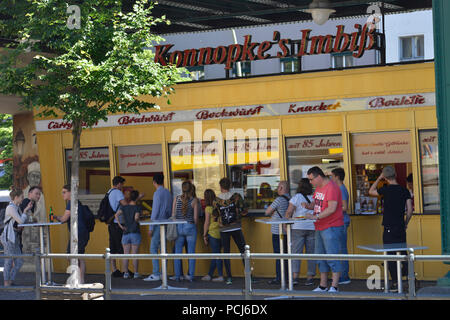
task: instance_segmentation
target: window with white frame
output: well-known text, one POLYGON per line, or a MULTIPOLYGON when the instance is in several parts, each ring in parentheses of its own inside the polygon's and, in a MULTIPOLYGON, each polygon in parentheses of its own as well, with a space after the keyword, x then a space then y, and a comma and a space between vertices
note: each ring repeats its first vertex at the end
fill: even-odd
POLYGON ((400 45, 400 61, 417 60, 424 59, 424 35, 415 35, 417 36, 400 37, 399 41, 400 45))
POLYGON ((293 57, 289 58, 281 58, 280 61, 281 69, 281 73, 292 73, 299 72, 300 70, 300 59, 298 58, 293 57))
POLYGON ((345 52, 343 53, 332 54, 331 57, 331 65, 333 69, 346 68, 354 66, 354 59, 352 54, 354 54, 351 52, 345 52))

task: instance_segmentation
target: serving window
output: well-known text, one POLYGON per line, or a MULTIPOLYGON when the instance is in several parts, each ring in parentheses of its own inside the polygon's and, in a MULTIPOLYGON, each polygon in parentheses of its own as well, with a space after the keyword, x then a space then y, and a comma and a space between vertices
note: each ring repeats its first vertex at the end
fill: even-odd
POLYGON ((230 179, 232 184, 232 192, 236 192, 240 193, 249 209, 254 212, 263 212, 266 207, 271 204, 277 195, 277 189, 280 179, 279 158, 278 137, 260 139, 254 138, 244 139, 226 140, 226 147, 227 175, 230 179))
POLYGON ((423 212, 429 213, 432 212, 439 212, 440 208, 439 174, 439 163, 438 140, 438 135, 437 130, 423 130, 419 132, 420 146, 421 167, 423 202, 423 212))
POLYGON ((215 141, 213 142, 190 142, 186 143, 182 142, 174 144, 169 144, 169 153, 171 184, 171 189, 174 196, 182 194, 181 186, 184 181, 189 180, 196 186, 196 197, 203 199, 205 189, 212 189, 216 194, 220 194, 219 182, 221 178, 221 169, 220 165, 222 161, 222 143, 215 141))
MULTIPOLYGON (((384 212, 382 196, 376 197, 369 196, 368 192, 370 187, 382 172, 383 167, 390 165, 395 168, 396 174, 396 179, 399 184, 406 188, 408 175, 412 173, 411 138, 409 130, 399 132, 368 133, 354 134, 351 136, 352 146, 352 173, 354 208, 354 214, 380 214, 384 212)), ((382 180, 376 188, 380 188, 387 182, 382 180)))
POLYGON ((154 144, 150 145, 122 146, 116 148, 116 157, 118 165, 118 175, 119 175, 126 179, 123 189, 124 196, 128 200, 133 189, 145 194, 140 203, 144 210, 144 215, 146 216, 150 214, 153 201, 153 195, 156 190, 153 185, 153 176, 157 173, 163 173, 163 167, 162 146, 159 144, 154 144))
POLYGON ((330 135, 328 136, 292 137, 286 139, 287 162, 291 196, 294 196, 300 180, 307 177, 307 171, 312 167, 317 166, 321 168, 326 175, 330 175, 333 168, 343 167, 343 154, 342 139, 341 135, 330 135))
MULTIPOLYGON (((107 147, 103 148, 84 148, 80 150, 79 177, 79 187, 78 191, 80 195, 104 195, 109 189, 111 184, 109 151, 107 147)), ((72 154, 72 150, 68 148, 65 152, 66 158, 66 172, 67 174, 66 179, 67 183, 70 183, 71 176, 72 154)))

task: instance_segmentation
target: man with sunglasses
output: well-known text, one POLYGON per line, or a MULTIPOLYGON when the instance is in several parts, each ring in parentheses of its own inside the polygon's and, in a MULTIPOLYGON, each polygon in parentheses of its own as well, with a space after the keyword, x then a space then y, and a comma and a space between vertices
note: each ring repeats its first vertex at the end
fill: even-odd
MULTIPOLYGON (((315 254, 341 254, 341 239, 344 233, 344 224, 342 206, 342 196, 339 186, 324 174, 322 170, 318 166, 310 168, 307 172, 307 176, 311 183, 315 189, 313 200, 310 204, 302 203, 302 206, 310 210, 314 210, 314 214, 306 214, 304 218, 314 220, 316 233, 315 238, 315 254)), ((338 287, 340 274, 343 270, 343 266, 340 260, 319 260, 318 263, 321 276, 320 281, 320 285, 313 291, 320 292, 338 292, 338 287), (331 268, 332 274, 332 284, 328 290, 328 274, 331 268)))

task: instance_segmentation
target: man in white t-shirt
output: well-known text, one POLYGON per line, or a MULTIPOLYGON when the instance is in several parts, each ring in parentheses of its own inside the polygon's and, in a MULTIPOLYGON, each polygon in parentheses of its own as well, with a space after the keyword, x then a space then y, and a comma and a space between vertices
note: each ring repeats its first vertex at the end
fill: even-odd
MULTIPOLYGON (((289 206, 286 212, 286 218, 299 218, 299 221, 294 223, 292 226, 292 232, 291 251, 293 254, 298 253, 303 253, 304 247, 306 252, 304 252, 314 254, 315 242, 315 228, 313 220, 304 219, 307 213, 313 213, 313 211, 305 208, 300 204, 305 203, 312 203, 312 186, 307 178, 302 178, 299 183, 296 195, 289 201, 289 206)), ((308 266, 307 277, 305 285, 313 285, 313 278, 316 273, 316 261, 312 260, 308 260, 308 266)), ((298 283, 296 280, 300 271, 301 264, 301 260, 293 260, 292 265, 294 284, 298 283)))

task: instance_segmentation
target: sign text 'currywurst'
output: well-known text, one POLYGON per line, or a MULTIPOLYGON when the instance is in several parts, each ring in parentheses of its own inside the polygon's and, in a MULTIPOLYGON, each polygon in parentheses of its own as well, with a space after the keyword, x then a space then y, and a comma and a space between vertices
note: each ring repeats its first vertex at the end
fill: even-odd
POLYGON ((225 64, 225 69, 232 69, 234 62, 245 61, 263 60, 271 58, 302 57, 300 56, 348 52, 352 52, 355 58, 359 58, 363 56, 366 50, 376 49, 377 43, 377 32, 367 24, 363 26, 359 24, 354 24, 355 31, 351 33, 344 33, 344 25, 338 25, 335 34, 311 36, 311 29, 305 29, 300 31, 300 40, 294 40, 280 37, 280 32, 274 30, 273 37, 273 41, 252 42, 252 35, 244 35, 244 44, 232 44, 227 46, 196 48, 179 51, 169 52, 174 44, 159 45, 155 46, 156 49, 154 61, 164 66, 168 64, 176 65, 178 67, 187 67, 218 64, 225 64), (279 50, 274 57, 268 52, 275 44, 279 50))

